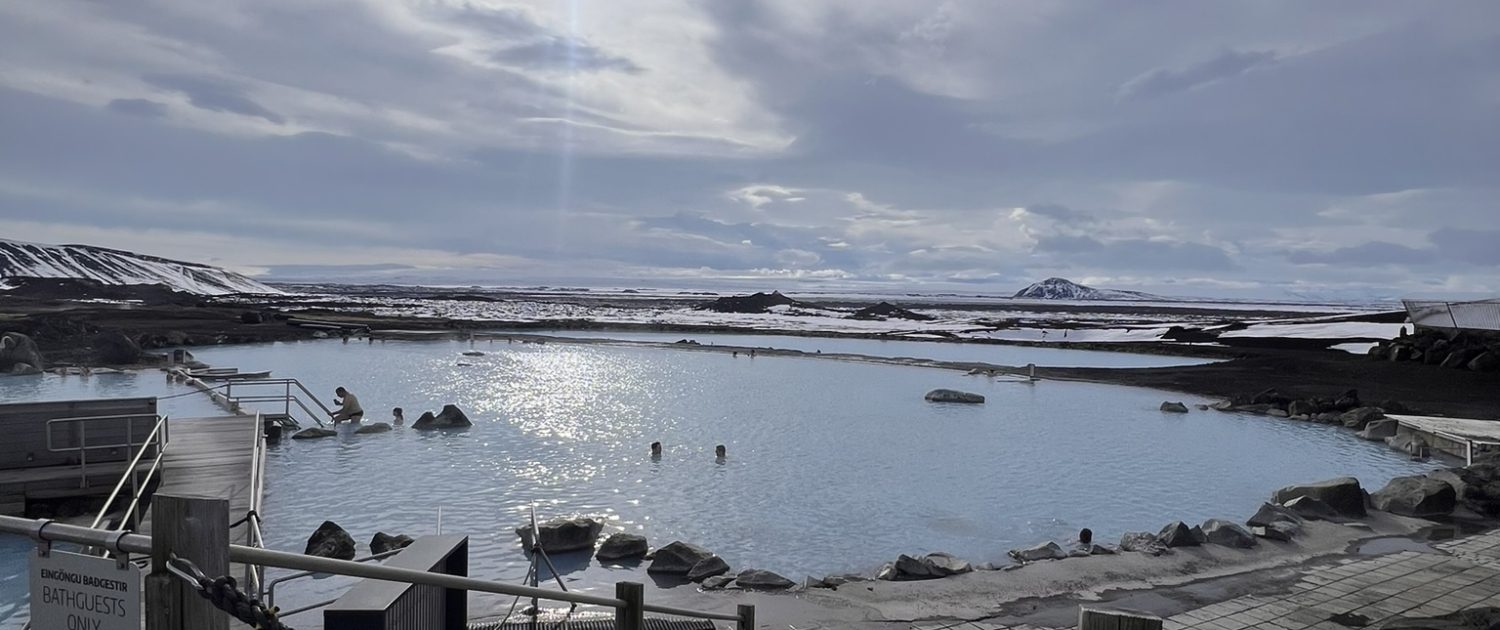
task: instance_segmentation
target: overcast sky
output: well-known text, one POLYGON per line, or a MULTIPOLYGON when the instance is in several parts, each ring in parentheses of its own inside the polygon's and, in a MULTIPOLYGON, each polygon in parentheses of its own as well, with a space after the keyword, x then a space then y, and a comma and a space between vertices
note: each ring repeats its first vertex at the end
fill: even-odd
POLYGON ((207 262, 273 277, 327 277, 493 284, 595 282, 646 286, 739 285, 786 289, 802 283, 1008 291, 1053 274, 1111 287, 1190 295, 1471 295, 1500 293, 1500 2, 1252 1, 1236 2, 769 0, 510 2, 480 0, 17 0, 0 3, 0 236, 42 242, 82 242, 207 262))

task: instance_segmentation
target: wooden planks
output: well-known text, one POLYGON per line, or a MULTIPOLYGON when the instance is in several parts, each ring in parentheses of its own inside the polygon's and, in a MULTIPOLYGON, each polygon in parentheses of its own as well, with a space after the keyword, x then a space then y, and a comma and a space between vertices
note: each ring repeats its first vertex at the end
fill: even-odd
MULTIPOLYGON (((254 416, 223 416, 206 418, 174 418, 169 421, 169 441, 161 470, 162 480, 156 492, 163 495, 212 497, 228 500, 230 522, 239 521, 250 508, 251 466, 252 450, 257 428, 254 416)), ((245 524, 230 529, 230 541, 242 545, 246 539, 245 524)), ((150 520, 142 524, 142 533, 149 534, 151 530, 150 520)))

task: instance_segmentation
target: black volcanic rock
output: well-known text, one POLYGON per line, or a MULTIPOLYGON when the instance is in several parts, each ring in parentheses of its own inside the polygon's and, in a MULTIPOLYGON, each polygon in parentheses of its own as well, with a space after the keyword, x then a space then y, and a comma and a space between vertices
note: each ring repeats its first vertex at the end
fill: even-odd
POLYGON ((786 305, 807 306, 811 305, 788 297, 777 291, 769 293, 759 292, 746 296, 731 296, 721 297, 711 302, 701 304, 696 307, 700 310, 728 313, 766 313, 770 307, 786 305))
POLYGON ((933 316, 917 313, 883 301, 878 304, 860 309, 850 316, 851 319, 868 320, 883 320, 892 318, 919 321, 934 320, 933 316))

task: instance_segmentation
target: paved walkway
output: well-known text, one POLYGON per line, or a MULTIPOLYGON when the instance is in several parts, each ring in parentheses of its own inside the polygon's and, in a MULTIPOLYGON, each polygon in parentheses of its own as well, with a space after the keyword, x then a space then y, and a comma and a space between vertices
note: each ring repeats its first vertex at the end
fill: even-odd
MULTIPOLYGON (((1247 628, 1262 628, 1272 630, 1349 630, 1353 628, 1379 628, 1401 617, 1432 617, 1475 607, 1500 606, 1500 532, 1492 532, 1436 544, 1439 553, 1400 552, 1376 557, 1347 559, 1335 565, 1308 571, 1287 593, 1277 596, 1244 596, 1193 610, 1165 619, 1164 630, 1237 630, 1247 628)), ((1025 625, 1009 626, 980 622, 920 623, 912 625, 913 630, 1054 630, 1025 625)))

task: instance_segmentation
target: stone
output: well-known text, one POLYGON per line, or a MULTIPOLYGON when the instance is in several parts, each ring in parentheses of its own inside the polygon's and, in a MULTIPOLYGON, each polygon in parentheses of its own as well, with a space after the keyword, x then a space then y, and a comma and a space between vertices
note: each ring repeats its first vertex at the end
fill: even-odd
POLYGON ((337 432, 335 430, 319 427, 312 427, 302 430, 292 435, 292 439, 302 440, 307 439, 312 439, 336 436, 337 432))
POLYGON ((125 365, 137 363, 140 359, 142 351, 139 345, 132 339, 121 332, 113 331, 97 334, 93 340, 93 355, 96 362, 106 364, 125 365))
POLYGON ((716 555, 712 555, 695 564, 686 574, 686 578, 692 582, 700 582, 710 577, 719 576, 730 572, 730 567, 726 561, 716 555))
POLYGON ((1231 411, 1235 406, 1234 401, 1224 400, 1209 404, 1209 407, 1215 410, 1222 411, 1231 411))
POLYGON ((1306 400, 1296 400, 1288 404, 1287 413, 1292 416, 1297 416, 1302 415, 1311 416, 1318 413, 1317 405, 1310 401, 1306 400))
POLYGON ((356 434, 373 434, 387 432, 393 429, 389 423, 381 422, 376 422, 370 424, 361 426, 353 432, 356 434))
POLYGON ((1337 424, 1341 415, 1339 412, 1322 412, 1313 417, 1313 421, 1324 424, 1337 424))
POLYGON ((985 402, 985 397, 981 395, 972 393, 949 389, 934 389, 926 394, 924 398, 929 402, 952 403, 960 403, 979 404, 985 402))
POLYGON ((1009 550, 1008 555, 1018 561, 1027 562, 1065 558, 1068 554, 1055 542, 1050 541, 1027 548, 1009 550))
POLYGON ((1119 546, 1120 551, 1145 553, 1156 556, 1167 552, 1167 548, 1157 540, 1156 535, 1146 532, 1128 532, 1122 536, 1119 546))
POLYGON ((1250 531, 1254 536, 1271 540, 1285 542, 1289 541, 1300 531, 1300 527, 1295 524, 1287 522, 1279 522, 1266 526, 1258 526, 1252 527, 1250 531))
POLYGON ((1384 418, 1384 414, 1380 408, 1376 407, 1361 407, 1345 412, 1339 417, 1339 421, 1344 427, 1358 430, 1362 430, 1372 421, 1384 418))
POLYGON ((1271 408, 1264 412, 1268 415, 1275 417, 1287 418, 1291 416, 1287 411, 1280 409, 1275 408, 1271 408))
POLYGON ((1184 403, 1167 401, 1162 403, 1159 410, 1163 412, 1180 413, 1189 413, 1189 409, 1184 403))
POLYGON ((1288 486, 1278 490, 1273 495, 1273 502, 1285 505, 1294 499, 1301 497, 1309 497, 1321 501, 1340 515, 1350 517, 1364 517, 1366 513, 1364 492, 1357 479, 1350 477, 1343 477, 1309 484, 1288 486))
POLYGON ((1479 463, 1468 467, 1447 469, 1428 473, 1431 477, 1447 482, 1455 488, 1459 499, 1469 509, 1486 516, 1500 516, 1500 467, 1493 463, 1479 463))
POLYGON ((610 561, 644 558, 648 551, 648 540, 643 536, 622 532, 618 532, 609 536, 599 547, 595 555, 599 560, 610 561))
POLYGON ((1300 523, 1303 519, 1287 507, 1271 503, 1263 503, 1256 513, 1246 521, 1247 525, 1254 527, 1258 526, 1262 527, 1271 525, 1278 522, 1300 523))
POLYGON ((1256 544, 1255 537, 1248 531, 1236 523, 1220 519, 1209 519, 1201 526, 1206 542, 1217 545, 1242 549, 1253 548, 1256 544))
POLYGON ((46 366, 39 349, 34 340, 28 336, 20 333, 8 332, 0 336, 0 373, 9 374, 34 374, 45 370, 46 366))
MULTIPOLYGON (((575 517, 550 520, 537 525, 538 532, 537 539, 542 550, 548 553, 557 553, 587 549, 592 550, 603 525, 602 521, 588 517, 575 517)), ((533 538, 532 525, 529 523, 514 530, 520 538, 524 548, 530 550, 533 546, 533 538)))
POLYGON ((413 429, 423 430, 457 428, 464 428, 472 426, 471 422, 460 408, 452 404, 446 404, 436 416, 429 411, 424 413, 411 425, 413 429))
POLYGON ((1082 551, 1086 555, 1114 555, 1118 552, 1113 548, 1095 543, 1082 544, 1074 551, 1082 551))
POLYGON ((972 572, 973 568, 969 563, 951 554, 943 552, 934 552, 923 556, 922 560, 930 572, 936 574, 940 577, 944 577, 972 572))
POLYGON ((1474 355, 1468 349, 1462 348, 1458 348, 1450 351, 1444 359, 1439 364, 1441 368, 1458 369, 1465 369, 1469 361, 1474 355))
POLYGON ((1457 504, 1457 493, 1453 485, 1441 480, 1426 476, 1406 476, 1393 478, 1385 487, 1371 494, 1371 503, 1377 509, 1395 514, 1416 517, 1430 517, 1450 514, 1457 504))
POLYGON ((1306 520, 1334 521, 1340 519, 1340 514, 1332 507, 1320 500, 1309 496, 1301 496, 1282 504, 1298 516, 1306 520))
POLYGON ((1332 409, 1341 412, 1348 411, 1362 406, 1358 392, 1354 389, 1350 389, 1339 396, 1331 405, 1332 409))
POLYGON ((1396 435, 1399 424, 1396 420, 1387 418, 1371 421, 1363 430, 1358 433, 1358 436, 1367 440, 1384 440, 1396 435))
POLYGON ((1191 528, 1181 521, 1176 521, 1167 525, 1157 534, 1156 539, 1159 543, 1168 548, 1182 547, 1199 545, 1200 541, 1191 528))
POLYGON ((372 554, 378 555, 393 550, 405 548, 415 541, 412 537, 405 535, 389 535, 382 532, 377 532, 372 538, 369 545, 372 554))
POLYGON ((751 569, 740 572, 734 580, 739 587, 749 590, 783 590, 796 586, 794 582, 776 573, 764 570, 751 569))
POLYGON ((647 569, 648 573, 655 573, 685 575, 698 563, 714 555, 713 553, 702 547, 679 541, 675 541, 655 551, 650 564, 647 569))
POLYGON ((1500 370, 1500 355, 1493 351, 1487 351, 1478 355, 1469 362, 1467 366, 1469 370, 1481 372, 1491 372, 1500 370))
POLYGON ((352 560, 355 556, 355 542, 348 532, 332 521, 324 521, 308 539, 304 554, 314 556, 344 560, 352 560))
POLYGON ((1279 393, 1277 389, 1273 388, 1269 388, 1258 393, 1251 398, 1249 403, 1253 405, 1270 405, 1276 407, 1285 407, 1291 400, 1287 397, 1279 393))
POLYGON ((706 578, 702 581, 700 585, 703 590, 722 590, 734 582, 734 577, 722 576, 714 576, 706 578))

